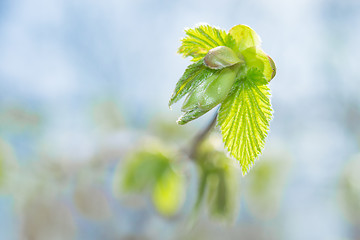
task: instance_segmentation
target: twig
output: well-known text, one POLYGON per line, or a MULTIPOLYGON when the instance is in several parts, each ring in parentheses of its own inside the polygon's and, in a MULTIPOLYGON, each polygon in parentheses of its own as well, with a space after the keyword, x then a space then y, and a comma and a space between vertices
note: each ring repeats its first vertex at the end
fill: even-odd
POLYGON ((213 128, 215 126, 217 118, 218 111, 217 110, 214 116, 205 129, 202 130, 199 134, 195 136, 194 140, 193 140, 189 150, 188 155, 191 160, 194 160, 196 156, 198 149, 201 144, 213 128))

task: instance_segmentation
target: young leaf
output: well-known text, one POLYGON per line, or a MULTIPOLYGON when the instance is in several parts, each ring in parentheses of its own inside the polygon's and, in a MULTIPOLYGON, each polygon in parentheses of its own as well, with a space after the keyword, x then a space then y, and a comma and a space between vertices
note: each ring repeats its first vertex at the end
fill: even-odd
POLYGON ((259 47, 261 44, 261 40, 260 38, 254 30, 249 27, 245 25, 237 25, 235 26, 229 30, 229 33, 235 41, 236 43, 235 49, 240 52, 250 47, 259 47))
POLYGON ((182 107, 182 111, 185 112, 179 119, 177 122, 178 124, 182 125, 197 118, 201 116, 225 100, 231 90, 236 79, 239 68, 238 64, 233 66, 229 67, 219 70, 206 79, 190 93, 185 100, 182 107))
POLYGON ((209 110, 213 108, 225 99, 232 87, 236 77, 239 68, 236 66, 232 66, 218 71, 205 80, 192 92, 188 96, 184 102, 182 107, 182 111, 189 111, 193 109, 198 108, 202 110, 209 110))
POLYGON ((185 30, 187 36, 182 39, 182 44, 178 51, 180 53, 185 57, 189 56, 193 57, 192 61, 197 61, 203 58, 207 54, 209 50, 214 48, 218 46, 226 46, 230 48, 234 47, 235 43, 231 36, 224 31, 207 25, 202 25, 193 29, 189 29, 185 30))
POLYGON ((185 95, 190 92, 195 88, 205 79, 212 75, 215 71, 206 67, 203 63, 203 60, 199 60, 199 61, 195 63, 188 66, 183 75, 177 83, 174 91, 169 101, 169 107, 173 104, 177 102, 179 100, 185 95))
POLYGON ((120 184, 121 188, 123 192, 139 192, 143 191, 154 183, 158 177, 162 175, 164 171, 168 168, 169 164, 169 159, 160 152, 153 152, 141 151, 135 153, 130 156, 127 163, 122 170, 124 172, 120 173, 122 177, 120 184))
POLYGON ((158 179, 159 180, 155 183, 152 195, 153 202, 157 210, 162 214, 166 216, 170 216, 174 215, 178 211, 182 204, 184 196, 184 181, 183 177, 170 168, 158 179))
POLYGON ((208 112, 211 109, 205 110, 203 110, 199 108, 195 108, 195 109, 185 112, 182 116, 181 115, 177 121, 177 124, 182 125, 183 125, 195 119, 196 119, 201 116, 208 112))
POLYGON ((247 68, 258 68, 264 75, 267 81, 270 81, 275 75, 275 64, 272 60, 272 59, 267 56, 260 48, 256 47, 251 47, 241 52, 245 60, 247 68))
POLYGON ((247 72, 246 78, 239 80, 236 91, 223 102, 219 111, 218 118, 218 123, 220 126, 224 143, 231 155, 238 160, 244 175, 248 172, 256 159, 262 151, 269 128, 269 123, 272 117, 272 110, 270 100, 270 93, 269 88, 265 85, 266 81, 262 75, 261 72, 255 69, 252 69, 247 72))
POLYGON ((238 194, 237 190, 239 186, 236 169, 232 167, 231 160, 225 155, 224 151, 218 150, 215 143, 217 139, 211 139, 202 144, 196 156, 196 160, 199 168, 199 185, 197 199, 193 211, 194 217, 198 214, 202 203, 206 200, 206 206, 210 216, 219 220, 224 220, 228 222, 232 222, 237 214, 237 201, 238 194))

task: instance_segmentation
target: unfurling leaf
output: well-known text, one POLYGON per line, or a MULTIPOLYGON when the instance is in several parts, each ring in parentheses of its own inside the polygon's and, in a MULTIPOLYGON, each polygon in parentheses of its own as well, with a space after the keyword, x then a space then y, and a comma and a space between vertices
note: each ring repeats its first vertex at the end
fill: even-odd
POLYGON ((174 215, 180 208, 182 204, 184 196, 184 178, 178 172, 174 170, 175 166, 173 159, 166 153, 162 151, 154 149, 150 149, 148 150, 141 150, 129 156, 125 165, 119 173, 123 177, 120 179, 115 175, 114 182, 114 186, 116 189, 120 185, 122 192, 126 194, 131 193, 151 192, 153 203, 158 212, 166 216, 174 215))
POLYGON ((214 142, 209 140, 204 143, 196 157, 196 161, 199 163, 199 187, 197 199, 194 209, 194 214, 196 215, 200 209, 201 202, 202 204, 205 199, 209 214, 213 217, 221 220, 225 220, 231 222, 237 214, 236 207, 238 192, 237 193, 238 183, 236 171, 231 165, 231 160, 227 158, 223 151, 215 150, 214 142))
POLYGON ((201 84, 188 95, 184 102, 182 107, 182 111, 186 113, 179 118, 178 123, 181 125, 186 123, 199 117, 207 112, 223 101, 227 96, 231 89, 235 81, 238 70, 238 66, 235 65, 231 67, 220 70, 203 80, 201 84))
POLYGON ((249 27, 245 25, 237 25, 235 26, 229 30, 229 34, 232 36, 236 43, 234 50, 237 52, 240 52, 248 48, 253 47, 259 47, 261 44, 261 40, 260 38, 254 30, 249 27))
POLYGON ((239 162, 242 169, 243 174, 245 174, 249 171, 255 160, 262 151, 269 128, 269 124, 272 117, 272 110, 270 100, 270 92, 260 72, 252 69, 248 71, 246 78, 242 79, 238 82, 236 91, 223 102, 219 111, 218 120, 225 145, 231 156, 235 157, 239 162))
POLYGON ((171 97, 169 102, 169 106, 170 106, 175 103, 179 100, 185 95, 193 90, 205 79, 212 75, 215 71, 206 67, 203 62, 203 60, 199 60, 199 61, 195 63, 190 65, 185 71, 183 75, 177 83, 174 91, 171 97))
POLYGON ((195 62, 201 59, 207 54, 209 50, 214 48, 218 46, 226 46, 232 48, 235 44, 235 42, 230 35, 225 32, 224 30, 220 30, 216 28, 206 25, 202 25, 193 29, 189 29, 185 30, 186 34, 186 37, 182 39, 182 44, 178 51, 181 55, 182 53, 184 57, 190 56, 194 58, 191 60, 195 62))
POLYGON ((141 151, 132 155, 127 159, 127 163, 123 169, 123 173, 118 173, 123 176, 121 180, 120 187, 123 192, 140 192, 152 186, 168 167, 169 163, 169 159, 161 153, 155 151, 151 152, 145 151, 141 151))
POLYGON ((198 118, 216 106, 221 105, 217 121, 220 126, 224 142, 231 155, 239 161, 244 174, 248 172, 253 163, 262 151, 269 128, 269 123, 272 117, 272 111, 270 101, 270 92, 267 85, 276 74, 276 67, 274 61, 262 50, 260 37, 250 27, 243 25, 237 25, 230 29, 228 34, 224 31, 208 26, 203 26, 186 30, 186 36, 183 40, 179 51, 184 57, 191 56, 196 63, 189 66, 177 84, 169 104, 170 105, 187 95, 182 107, 183 114, 176 122, 181 125, 198 118))
POLYGON ((167 169, 169 170, 163 174, 155 184, 152 196, 153 201, 156 208, 160 213, 166 216, 170 216, 175 214, 179 209, 184 199, 184 180, 182 176, 175 172, 171 169, 167 169))
POLYGON ((264 75, 267 81, 270 81, 275 75, 275 65, 271 58, 270 58, 259 48, 255 47, 251 47, 241 52, 245 60, 247 68, 256 68, 260 70, 264 75))

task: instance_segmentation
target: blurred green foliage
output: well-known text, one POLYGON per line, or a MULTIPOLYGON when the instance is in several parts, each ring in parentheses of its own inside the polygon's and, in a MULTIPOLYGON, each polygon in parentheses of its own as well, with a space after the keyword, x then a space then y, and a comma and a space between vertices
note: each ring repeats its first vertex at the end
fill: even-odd
POLYGON ((205 198, 206 200, 207 210, 211 216, 217 219, 232 222, 237 215, 236 204, 237 202, 239 182, 237 176, 239 172, 232 164, 232 160, 227 157, 222 149, 218 147, 221 140, 218 136, 209 139, 203 143, 198 152, 195 159, 198 166, 198 170, 199 186, 198 195, 194 211, 198 211, 205 198))
POLYGON ((115 188, 121 188, 121 191, 125 193, 139 193, 147 191, 151 192, 153 204, 160 213, 166 216, 171 216, 177 213, 182 204, 184 196, 184 177, 175 169, 178 167, 173 157, 165 151, 159 150, 155 148, 143 149, 131 154, 126 160, 125 166, 119 166, 119 168, 123 168, 117 173, 122 177, 115 177, 115 188))

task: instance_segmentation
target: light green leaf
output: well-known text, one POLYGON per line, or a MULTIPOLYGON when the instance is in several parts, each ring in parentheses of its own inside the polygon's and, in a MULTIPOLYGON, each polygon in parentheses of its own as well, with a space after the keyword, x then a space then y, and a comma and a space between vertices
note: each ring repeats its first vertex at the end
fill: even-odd
POLYGON ((184 196, 184 181, 183 177, 170 168, 158 179, 154 186, 154 189, 152 195, 153 202, 157 210, 162 214, 166 216, 171 216, 177 213, 182 204, 184 196))
POLYGON ((224 143, 231 155, 238 160, 244 174, 248 173, 256 158, 261 154, 269 128, 269 124, 272 117, 272 110, 270 100, 270 89, 263 83, 266 83, 262 76, 261 72, 255 69, 250 69, 247 73, 246 77, 237 82, 237 90, 223 102, 219 111, 218 118, 218 123, 220 126, 224 143))
POLYGON ((205 110, 203 110, 199 108, 196 108, 194 109, 186 112, 182 115, 181 115, 177 121, 177 124, 182 125, 183 125, 193 120, 198 118, 203 115, 211 109, 205 110))
POLYGON ((123 172, 120 174, 124 177, 120 181, 122 191, 127 192, 139 192, 143 191, 148 187, 152 186, 163 173, 169 167, 170 161, 166 156, 159 152, 155 152, 140 151, 142 152, 137 152, 129 157, 126 164, 123 169, 123 172))
POLYGON ((236 78, 237 73, 239 68, 236 66, 232 66, 218 71, 205 80, 192 92, 189 95, 184 102, 182 107, 182 111, 188 111, 193 109, 198 108, 202 110, 209 110, 213 108, 221 102, 226 98, 234 83, 236 78))
POLYGON ((267 56, 260 48, 256 47, 251 47, 241 52, 245 60, 247 68, 256 68, 260 70, 264 75, 267 81, 270 81, 275 75, 275 64, 272 60, 272 59, 267 56))
POLYGON ((238 186, 238 182, 236 169, 232 166, 231 161, 222 150, 218 150, 218 143, 215 143, 220 139, 213 138, 204 142, 200 148, 196 156, 196 162, 198 163, 199 171, 199 185, 196 203, 193 210, 193 214, 196 216, 200 209, 202 203, 206 200, 206 207, 211 217, 230 222, 234 220, 234 218, 237 214, 238 186))
POLYGON ((235 50, 239 52, 240 52, 250 47, 259 47, 261 44, 261 40, 260 38, 254 30, 249 27, 245 25, 237 25, 235 26, 229 30, 229 33, 235 41, 236 43, 235 50))
POLYGON ((203 58, 207 54, 209 50, 218 46, 226 46, 230 48, 234 48, 235 42, 231 36, 224 31, 207 25, 202 25, 193 29, 189 29, 185 30, 187 36, 182 39, 182 44, 178 51, 180 53, 185 57, 189 56, 193 57, 192 61, 197 61, 203 58))
POLYGON ((177 83, 174 91, 169 101, 169 106, 170 106, 175 103, 179 100, 185 95, 190 92, 194 89, 205 79, 212 75, 215 71, 206 67, 203 62, 203 60, 199 60, 199 61, 195 63, 188 66, 183 75, 177 83))

